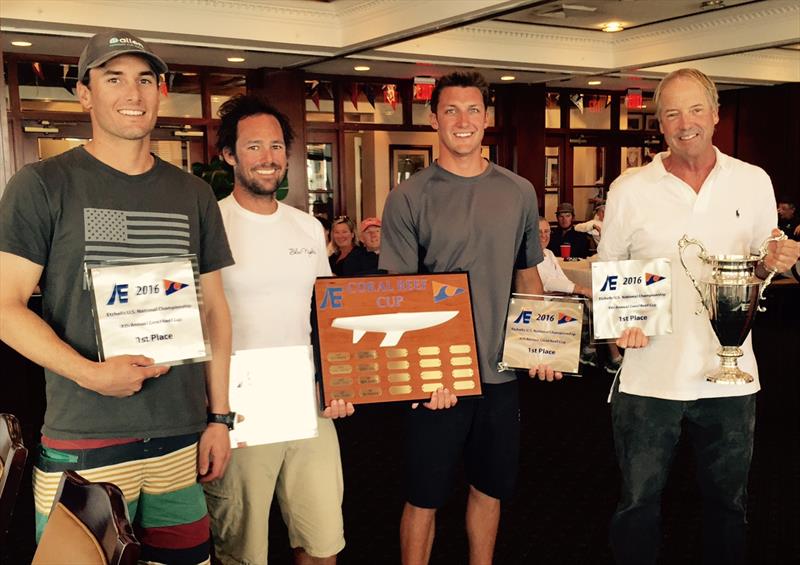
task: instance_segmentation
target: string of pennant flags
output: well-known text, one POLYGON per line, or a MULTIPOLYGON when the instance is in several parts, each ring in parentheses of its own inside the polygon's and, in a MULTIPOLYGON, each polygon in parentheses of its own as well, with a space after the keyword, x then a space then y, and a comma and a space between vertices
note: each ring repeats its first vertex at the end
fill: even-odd
MULTIPOLYGON (((77 72, 77 65, 61 64, 63 87, 71 94, 75 95, 75 85, 78 81, 77 72), (75 74, 70 76, 72 69, 75 69, 75 74)), ((168 94, 173 88, 176 72, 168 72, 160 75, 159 90, 163 96, 168 97, 168 94)), ((31 62, 31 68, 38 86, 38 81, 47 82, 44 68, 40 62, 31 62)))

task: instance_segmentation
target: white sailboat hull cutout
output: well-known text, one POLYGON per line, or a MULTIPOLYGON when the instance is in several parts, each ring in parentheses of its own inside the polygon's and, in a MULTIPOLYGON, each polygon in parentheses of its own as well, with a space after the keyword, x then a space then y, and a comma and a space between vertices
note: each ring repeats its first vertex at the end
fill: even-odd
POLYGON ((429 312, 399 313, 334 318, 331 327, 353 331, 352 343, 358 343, 367 332, 385 333, 385 336, 379 347, 390 347, 396 345, 406 331, 413 331, 433 327, 449 321, 457 315, 459 311, 433 311, 429 312))

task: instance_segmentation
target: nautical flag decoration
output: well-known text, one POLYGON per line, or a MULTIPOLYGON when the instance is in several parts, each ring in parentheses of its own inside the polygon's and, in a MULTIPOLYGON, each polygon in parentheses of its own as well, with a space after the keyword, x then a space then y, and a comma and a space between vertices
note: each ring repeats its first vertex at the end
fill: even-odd
POLYGON ((666 278, 665 276, 654 274, 649 273, 645 273, 646 285, 650 285, 660 281, 666 278))
POLYGON ((361 93, 360 84, 356 82, 352 82, 350 89, 350 99, 352 104, 357 112, 358 108, 358 99, 361 93))
POLYGON ((375 86, 371 84, 365 84, 362 86, 362 90, 368 101, 371 106, 375 109, 375 105, 377 90, 375 86))
POLYGON ((431 77, 414 77, 414 85, 413 97, 414 101, 423 101, 427 102, 431 100, 432 95, 435 85, 435 79, 431 77))
POLYGON ((163 74, 160 75, 159 85, 159 89, 161 93, 164 97, 168 97, 168 88, 166 78, 167 77, 163 74))
POLYGON ((397 88, 395 84, 383 84, 384 95, 384 99, 391 107, 393 111, 396 109, 398 98, 397 88))
POLYGON ((438 303, 455 296, 462 294, 465 289, 457 287, 436 282, 431 280, 432 284, 433 297, 434 303, 438 303))
POLYGON ((169 280, 167 279, 162 279, 165 291, 165 295, 169 296, 180 290, 189 286, 188 284, 169 280))
POLYGON ((577 321, 575 320, 577 319, 573 317, 559 311, 558 315, 558 319, 557 323, 560 324, 564 324, 577 321))
POLYGON ((313 80, 307 85, 309 85, 307 97, 312 100, 317 109, 320 110, 320 95, 319 88, 320 84, 318 80, 313 80))
POLYGON ((574 94, 570 96, 570 100, 578 109, 583 114, 584 102, 584 98, 582 94, 574 94))
POLYGON ((45 80, 45 76, 42 68, 40 63, 38 62, 33 62, 32 64, 32 68, 34 73, 37 78, 43 81, 45 80))

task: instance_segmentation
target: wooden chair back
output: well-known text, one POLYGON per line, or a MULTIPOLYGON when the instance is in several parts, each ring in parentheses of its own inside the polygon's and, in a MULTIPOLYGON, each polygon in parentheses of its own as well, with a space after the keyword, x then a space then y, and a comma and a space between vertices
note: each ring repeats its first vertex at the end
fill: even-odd
POLYGON ((50 515, 32 563, 34 565, 58 564, 66 562, 90 565, 136 565, 140 552, 140 545, 134 536, 129 520, 126 504, 120 488, 110 483, 91 483, 73 471, 64 471, 50 515))
POLYGON ((24 471, 27 457, 27 450, 23 444, 21 428, 16 417, 10 414, 1 413, 0 418, 0 545, 4 545, 11 520, 19 488, 24 471))

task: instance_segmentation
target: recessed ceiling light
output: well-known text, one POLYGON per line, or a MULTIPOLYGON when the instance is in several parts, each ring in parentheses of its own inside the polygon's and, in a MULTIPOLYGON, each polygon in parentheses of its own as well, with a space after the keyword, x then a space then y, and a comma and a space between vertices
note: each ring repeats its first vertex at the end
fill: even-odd
POLYGON ((611 33, 616 32, 623 31, 624 29, 623 25, 619 22, 610 22, 606 24, 602 27, 602 31, 611 33))
POLYGON ((19 47, 28 47, 32 46, 32 43, 27 41, 13 41, 12 40, 11 45, 19 47))
POLYGON ((501 82, 502 81, 513 81, 517 78, 513 75, 504 75, 500 77, 501 82))
POLYGON ((227 60, 228 62, 235 63, 240 63, 245 62, 245 58, 241 57, 228 57, 227 60))
POLYGON ((587 84, 591 86, 601 85, 603 81, 599 80, 589 80, 587 84))
POLYGON ((359 65, 354 67, 354 70, 360 72, 364 72, 369 71, 372 69, 368 66, 364 65, 359 65))

